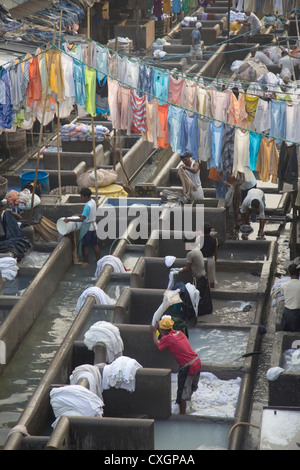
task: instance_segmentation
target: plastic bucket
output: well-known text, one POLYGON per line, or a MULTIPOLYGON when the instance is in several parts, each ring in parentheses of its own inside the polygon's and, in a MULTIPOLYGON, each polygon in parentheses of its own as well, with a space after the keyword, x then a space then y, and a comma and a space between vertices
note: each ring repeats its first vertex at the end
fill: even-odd
MULTIPOLYGON (((49 183, 49 173, 45 171, 38 171, 37 174, 37 181, 40 181, 42 188, 41 192, 45 194, 45 193, 49 193, 50 188, 49 183)), ((20 175, 21 181, 21 189, 22 191, 26 183, 31 182, 29 183, 33 183, 35 179, 35 171, 29 171, 20 175)))
POLYGON ((64 220, 65 217, 59 218, 56 224, 59 234, 64 235, 68 234, 75 231, 79 230, 81 226, 82 222, 78 221, 71 221, 66 223, 64 220))

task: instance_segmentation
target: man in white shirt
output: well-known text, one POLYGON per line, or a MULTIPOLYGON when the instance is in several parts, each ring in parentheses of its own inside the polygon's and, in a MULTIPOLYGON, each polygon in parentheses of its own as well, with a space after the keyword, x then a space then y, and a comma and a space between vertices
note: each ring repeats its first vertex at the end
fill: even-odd
POLYGON ((259 19, 253 12, 247 11, 245 12, 247 17, 246 20, 238 20, 238 22, 247 25, 249 25, 251 29, 251 34, 260 34, 261 27, 261 23, 259 19))
POLYGON ((249 190, 247 195, 243 201, 240 208, 242 225, 249 225, 250 217, 251 215, 251 221, 255 223, 257 214, 258 214, 259 218, 259 225, 258 238, 264 238, 265 214, 265 197, 263 191, 256 188, 254 188, 249 190))
POLYGON ((284 297, 284 308, 281 323, 281 331, 300 331, 300 284, 299 275, 300 271, 298 266, 295 264, 291 264, 288 269, 291 280, 282 284, 280 289, 284 297))

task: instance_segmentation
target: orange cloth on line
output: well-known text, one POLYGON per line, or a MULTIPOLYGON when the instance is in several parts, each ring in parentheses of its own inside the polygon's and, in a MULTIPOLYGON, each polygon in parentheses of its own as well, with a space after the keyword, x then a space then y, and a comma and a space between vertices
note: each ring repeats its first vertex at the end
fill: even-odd
POLYGON ((39 66, 39 62, 37 57, 34 57, 29 60, 29 80, 27 88, 27 106, 32 108, 33 101, 40 101, 43 92, 40 73, 39 66))
POLYGON ((266 182, 271 178, 271 182, 275 184, 277 183, 277 177, 279 158, 279 154, 276 145, 275 139, 268 139, 267 137, 263 137, 261 140, 257 158, 256 171, 258 171, 260 180, 266 182))
POLYGON ((209 172, 208 177, 214 181, 219 181, 218 170, 217 168, 210 168, 209 172))
POLYGON ((158 139, 157 143, 159 148, 168 148, 169 146, 168 126, 167 122, 168 108, 169 104, 167 103, 162 105, 158 104, 158 112, 160 120, 161 128, 163 136, 162 138, 158 139))
POLYGON ((248 119, 248 115, 246 111, 245 102, 245 96, 243 93, 239 93, 239 97, 237 99, 234 93, 232 91, 230 98, 229 106, 228 111, 228 123, 231 124, 237 125, 241 127, 246 127, 247 125, 248 119))
POLYGON ((153 147, 158 149, 158 140, 163 138, 163 134, 159 117, 158 112, 158 101, 155 97, 151 102, 146 102, 147 126, 147 132, 143 134, 143 139, 153 143, 153 147))

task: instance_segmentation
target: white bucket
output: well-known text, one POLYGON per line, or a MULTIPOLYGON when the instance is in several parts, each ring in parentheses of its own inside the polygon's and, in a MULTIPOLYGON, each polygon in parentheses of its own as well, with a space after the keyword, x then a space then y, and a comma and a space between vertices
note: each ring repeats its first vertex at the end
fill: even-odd
POLYGON ((74 221, 66 222, 64 222, 65 217, 61 217, 63 218, 58 219, 57 224, 56 224, 58 232, 62 235, 65 235, 72 232, 79 230, 81 226, 82 222, 75 218, 74 217, 74 221))

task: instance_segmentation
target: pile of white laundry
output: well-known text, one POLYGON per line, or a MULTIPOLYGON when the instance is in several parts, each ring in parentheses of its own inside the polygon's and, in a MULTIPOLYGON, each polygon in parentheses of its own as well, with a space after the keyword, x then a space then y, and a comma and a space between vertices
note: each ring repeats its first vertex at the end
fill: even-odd
POLYGON ((106 362, 110 364, 118 357, 122 355, 124 349, 124 345, 119 330, 116 326, 109 322, 99 321, 92 325, 89 330, 85 333, 84 338, 84 343, 89 350, 93 350, 96 344, 100 342, 105 344, 106 348, 106 362))
POLYGON ((19 268, 18 268, 16 259, 11 257, 2 257, 4 258, 0 258, 0 267, 1 273, 3 278, 10 280, 12 280, 17 276, 19 268))
POLYGON ((77 301, 77 303, 75 309, 75 314, 78 314, 82 307, 85 301, 88 296, 94 296, 96 300, 100 305, 104 304, 105 305, 113 305, 115 304, 115 300, 110 298, 102 289, 96 286, 92 287, 90 287, 85 290, 80 296, 77 301))
POLYGON ((130 358, 126 356, 121 356, 114 361, 110 364, 105 366, 103 370, 103 379, 102 383, 104 391, 112 387, 124 389, 130 392, 135 392, 135 378, 137 370, 143 367, 134 359, 130 358))
POLYGON ((113 268, 113 272, 116 273, 125 273, 126 269, 124 265, 121 260, 117 257, 113 255, 107 255, 99 259, 97 263, 97 267, 95 273, 95 278, 99 278, 100 275, 106 265, 111 265, 113 268))

